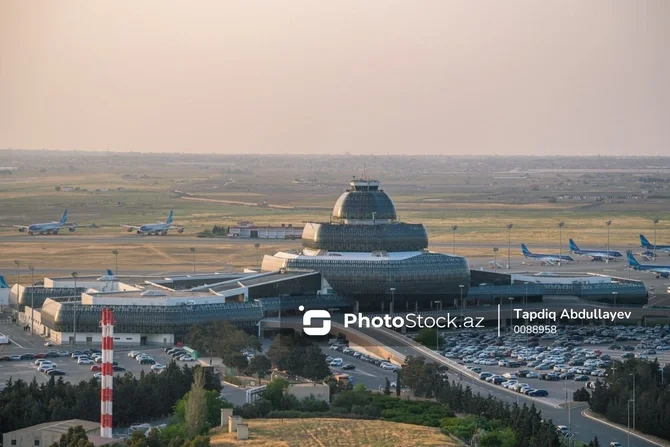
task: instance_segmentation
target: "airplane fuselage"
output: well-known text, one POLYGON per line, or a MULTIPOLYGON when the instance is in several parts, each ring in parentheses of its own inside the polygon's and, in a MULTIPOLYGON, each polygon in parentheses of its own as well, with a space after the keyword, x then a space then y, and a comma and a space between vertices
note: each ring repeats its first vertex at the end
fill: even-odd
MULTIPOLYGON (((60 229, 66 227, 66 224, 58 222, 53 222, 49 223, 33 224, 22 230, 27 231, 30 235, 39 234, 57 234, 60 229)), ((74 231, 74 227, 68 227, 70 231, 74 231)))
POLYGON ((159 224, 153 224, 143 225, 138 228, 137 234, 144 235, 149 235, 153 234, 158 235, 167 235, 170 228, 171 224, 167 223, 161 223, 159 224))

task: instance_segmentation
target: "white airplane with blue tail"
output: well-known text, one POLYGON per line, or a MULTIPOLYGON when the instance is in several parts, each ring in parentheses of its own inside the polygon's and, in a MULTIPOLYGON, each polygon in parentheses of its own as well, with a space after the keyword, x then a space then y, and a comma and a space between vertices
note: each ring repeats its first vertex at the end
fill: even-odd
POLYGON ((184 229, 184 226, 177 226, 172 224, 173 220, 173 212, 171 209, 166 222, 159 222, 154 224, 134 225, 120 225, 125 228, 126 228, 128 232, 136 231, 137 235, 161 235, 163 236, 167 235, 170 229, 176 229, 178 233, 183 233, 184 229))
POLYGON ((68 212, 65 210, 59 222, 54 221, 47 223, 30 224, 26 226, 22 225, 12 225, 20 232, 26 232, 30 235, 42 234, 53 235, 57 235, 60 229, 67 228, 71 232, 75 231, 76 227, 76 223, 67 223, 68 217, 68 212))

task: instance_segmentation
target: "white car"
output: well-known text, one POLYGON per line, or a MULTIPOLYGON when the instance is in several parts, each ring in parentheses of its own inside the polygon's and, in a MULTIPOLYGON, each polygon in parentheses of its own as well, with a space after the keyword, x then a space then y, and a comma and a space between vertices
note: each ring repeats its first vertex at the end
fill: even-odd
POLYGON ((166 366, 162 364, 157 363, 157 364, 152 365, 150 369, 153 371, 159 372, 166 368, 166 366))
POLYGON ((102 378, 102 373, 96 373, 92 376, 95 378, 99 380, 103 379, 102 378))
POLYGON ((136 358, 134 357, 140 353, 137 351, 132 351, 128 353, 127 356, 131 358, 136 358))
POLYGON ((535 372, 532 371, 526 374, 526 378, 539 378, 539 374, 535 372))
POLYGON ((80 365, 89 365, 94 364, 94 361, 89 358, 79 358, 76 362, 80 365))
POLYGON ((188 355, 180 357, 180 360, 186 362, 190 362, 195 360, 194 358, 188 355))
POLYGON ((38 369, 38 371, 43 372, 45 372, 52 369, 56 369, 57 365, 50 363, 43 363, 38 369))

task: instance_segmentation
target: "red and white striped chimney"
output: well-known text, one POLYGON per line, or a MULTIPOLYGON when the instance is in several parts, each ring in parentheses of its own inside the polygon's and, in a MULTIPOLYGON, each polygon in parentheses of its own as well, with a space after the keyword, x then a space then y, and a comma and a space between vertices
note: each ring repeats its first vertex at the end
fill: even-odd
POLYGON ((101 432, 101 437, 112 438, 112 421, 113 381, 113 331, 114 321, 113 310, 105 307, 102 311, 102 361, 101 368, 102 372, 101 393, 101 414, 100 418, 101 432))

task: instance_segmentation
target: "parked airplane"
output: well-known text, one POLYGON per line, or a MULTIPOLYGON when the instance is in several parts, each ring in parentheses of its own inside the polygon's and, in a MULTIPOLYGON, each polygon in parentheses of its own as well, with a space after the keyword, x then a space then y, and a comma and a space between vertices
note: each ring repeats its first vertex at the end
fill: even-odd
POLYGON ((647 264, 641 264, 636 260, 631 251, 627 252, 627 258, 629 267, 635 270, 648 271, 654 273, 659 277, 668 278, 670 275, 670 266, 657 265, 647 264))
POLYGON ((571 256, 567 255, 540 254, 530 252, 525 244, 521 244, 522 253, 525 258, 530 259, 535 259, 540 261, 544 264, 555 265, 567 262, 574 262, 574 260, 571 256))
POLYGON ((69 224, 67 223, 68 215, 67 210, 65 210, 60 220, 61 221, 47 223, 33 224, 26 226, 18 225, 14 225, 14 227, 19 229, 19 232, 26 232, 30 235, 39 234, 51 234, 56 235, 61 228, 68 228, 69 232, 74 232, 76 227, 75 223, 69 224))
POLYGON ((670 245, 655 245, 650 243, 646 237, 642 234, 639 235, 641 245, 640 246, 647 249, 648 250, 654 250, 661 251, 670 252, 670 245))
POLYGON ((618 258, 622 258, 622 254, 618 251, 610 250, 584 250, 579 248, 573 239, 569 239, 570 254, 571 253, 582 256, 590 257, 592 261, 615 260, 618 258))
POLYGON ((183 233, 185 227, 176 226, 172 225, 173 217, 173 211, 171 210, 166 221, 167 222, 159 222, 154 224, 136 225, 120 225, 125 228, 126 228, 129 233, 136 229, 136 233, 140 235, 160 235, 164 236, 168 234, 168 230, 175 227, 178 233, 183 233))

